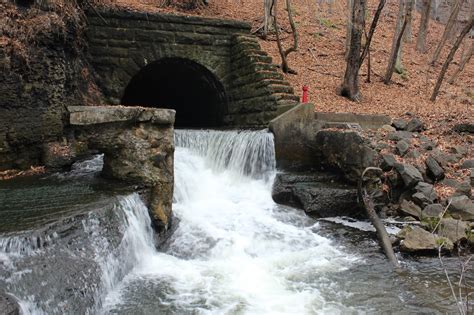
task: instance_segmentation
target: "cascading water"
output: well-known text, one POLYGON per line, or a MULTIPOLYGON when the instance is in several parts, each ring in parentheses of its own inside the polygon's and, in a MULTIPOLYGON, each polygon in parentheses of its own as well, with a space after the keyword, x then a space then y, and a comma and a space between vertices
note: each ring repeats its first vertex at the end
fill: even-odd
MULTIPOLYGON (((415 265, 410 265, 412 276, 404 277, 386 271, 387 264, 373 239, 364 234, 353 233, 347 236, 347 229, 340 230, 329 223, 308 218, 301 211, 276 205, 271 198, 270 190, 275 171, 275 162, 272 134, 262 131, 203 131, 177 130, 176 134, 174 211, 179 223, 176 231, 160 251, 156 250, 147 209, 136 193, 118 197, 100 194, 101 203, 95 200, 90 204, 80 201, 91 193, 83 188, 74 190, 80 196, 66 202, 80 202, 84 210, 42 228, 0 235, 0 288, 19 298, 24 314, 329 314, 393 312, 403 303, 406 312, 445 313, 454 309, 448 299, 449 291, 426 289, 442 281, 443 275, 426 262, 418 272, 415 265), (321 234, 340 235, 349 240, 342 248, 321 234), (441 301, 434 306, 433 299, 441 301)), ((69 176, 59 177, 65 181, 72 177, 75 184, 83 175, 89 178, 96 167, 101 167, 99 157, 75 169, 69 176)))
POLYGON ((44 230, 32 232, 27 236, 0 237, 0 287, 20 299, 20 304, 25 314, 68 314, 95 313, 100 310, 104 298, 140 260, 145 258, 142 253, 154 251, 150 221, 147 208, 136 193, 128 196, 109 201, 115 204, 81 216, 62 221, 60 226, 51 226, 44 230))
POLYGON ((272 180, 275 170, 274 152, 272 135, 266 132, 234 131, 181 131, 176 131, 175 174, 175 194, 174 213, 179 219, 179 227, 168 244, 165 252, 148 255, 149 259, 143 260, 107 298, 106 312, 128 314, 139 308, 141 313, 148 314, 155 313, 254 314, 301 314, 310 312, 314 309, 331 310, 312 283, 313 271, 338 272, 348 267, 356 259, 336 249, 329 240, 313 233, 310 226, 295 225, 295 221, 304 222, 304 217, 294 213, 284 213, 278 212, 270 194, 272 180), (141 296, 154 297, 144 304, 141 296))

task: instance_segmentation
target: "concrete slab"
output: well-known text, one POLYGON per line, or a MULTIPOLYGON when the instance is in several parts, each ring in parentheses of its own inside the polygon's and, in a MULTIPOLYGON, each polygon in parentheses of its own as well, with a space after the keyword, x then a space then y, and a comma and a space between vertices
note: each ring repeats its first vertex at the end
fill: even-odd
POLYGON ((322 112, 315 112, 315 119, 325 121, 331 123, 356 123, 360 125, 362 129, 378 129, 385 125, 390 125, 392 120, 389 116, 385 115, 357 114, 340 112, 342 113, 322 112))
POLYGON ((175 111, 170 109, 151 108, 141 107, 111 106, 69 106, 67 108, 70 114, 70 125, 81 126, 100 124, 131 121, 136 122, 151 122, 155 124, 166 125, 173 125, 175 118, 175 111))
POLYGON ((321 126, 314 126, 317 122, 314 118, 314 104, 300 104, 289 110, 272 120, 269 124, 269 129, 274 133, 275 150, 278 169, 296 170, 312 167, 314 159, 312 149, 307 145, 311 143, 314 136, 321 126))

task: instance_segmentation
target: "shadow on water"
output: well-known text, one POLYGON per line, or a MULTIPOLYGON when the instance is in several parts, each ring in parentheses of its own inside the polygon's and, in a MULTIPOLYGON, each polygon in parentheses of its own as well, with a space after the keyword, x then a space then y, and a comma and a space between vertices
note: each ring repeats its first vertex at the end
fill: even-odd
POLYGON ((98 177, 102 167, 102 156, 99 155, 90 160, 76 163, 68 173, 56 173, 44 176, 21 177, 6 181, 0 181, 0 233, 16 232, 41 227, 66 217, 99 208, 106 204, 110 197, 131 192, 131 188, 119 182, 105 179, 98 177))

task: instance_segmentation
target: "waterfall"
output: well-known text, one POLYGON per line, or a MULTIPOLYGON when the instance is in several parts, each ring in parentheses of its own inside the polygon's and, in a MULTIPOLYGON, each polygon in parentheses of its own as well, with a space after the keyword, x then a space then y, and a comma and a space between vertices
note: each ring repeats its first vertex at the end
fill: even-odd
POLYGON ((83 217, 72 218, 38 231, 28 231, 20 235, 16 235, 0 237, 0 268, 0 286, 18 298, 24 314, 47 314, 96 313, 101 307, 104 298, 140 261, 155 252, 151 224, 147 209, 137 193, 114 199, 112 205, 89 213, 83 217))
MULTIPOLYGON (((20 300, 25 314, 104 314, 155 313, 195 314, 301 314, 315 312, 352 311, 336 301, 329 303, 321 291, 320 282, 327 275, 345 270, 358 259, 340 250, 328 239, 317 234, 317 224, 299 211, 276 205, 271 198, 271 185, 276 171, 272 134, 265 131, 214 131, 176 130, 174 214, 177 218, 177 229, 161 250, 155 248, 148 211, 137 193, 111 198, 106 204, 87 212, 65 219, 44 228, 0 237, 0 285, 20 300)), ((84 162, 85 171, 77 168, 70 174, 74 178, 83 173, 89 176, 91 163, 84 162)), ((92 165, 100 165, 96 157, 92 165)))
POLYGON ((203 157, 206 162, 214 171, 219 172, 230 170, 235 172, 241 176, 249 176, 255 178, 260 178, 268 176, 275 171, 275 155, 273 141, 273 134, 266 131, 227 131, 205 130, 200 131, 190 130, 177 130, 175 133, 175 144, 178 150, 187 149, 194 154, 203 157))
POLYGON ((175 134, 176 143, 175 160, 175 190, 173 210, 179 224, 164 250, 142 260, 108 296, 103 312, 123 314, 132 313, 138 308, 143 314, 162 313, 189 314, 296 314, 311 313, 314 309, 322 310, 345 309, 327 304, 318 287, 316 279, 323 273, 340 272, 352 264, 357 259, 337 249, 329 240, 314 233, 314 224, 302 213, 277 206, 272 200, 270 192, 275 171, 275 160, 272 134, 264 131, 217 131, 177 130, 175 134))

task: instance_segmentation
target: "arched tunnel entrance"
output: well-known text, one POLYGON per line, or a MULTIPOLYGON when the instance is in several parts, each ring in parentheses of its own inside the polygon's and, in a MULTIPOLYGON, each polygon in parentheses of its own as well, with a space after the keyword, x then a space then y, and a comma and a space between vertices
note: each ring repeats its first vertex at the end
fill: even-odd
POLYGON ((149 64, 133 77, 125 90, 122 100, 123 105, 132 106, 136 105, 150 107, 176 109, 176 119, 175 126, 179 128, 188 127, 194 128, 217 127, 223 125, 223 118, 227 111, 227 97, 222 83, 205 67, 191 60, 179 58, 164 58, 149 64))

